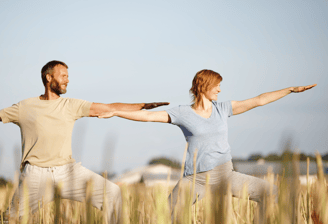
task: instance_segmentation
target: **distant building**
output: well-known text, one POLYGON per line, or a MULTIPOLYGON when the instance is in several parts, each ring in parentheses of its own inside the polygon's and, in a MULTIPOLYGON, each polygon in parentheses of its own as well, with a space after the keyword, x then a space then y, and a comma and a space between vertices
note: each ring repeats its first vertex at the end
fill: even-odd
MULTIPOLYGON (((269 171, 275 174, 281 174, 283 170, 283 164, 280 162, 274 162, 266 161, 262 159, 257 160, 259 161, 237 161, 233 163, 234 169, 239 172, 250 175, 258 176, 261 177, 267 174, 268 172, 269 171)), ((306 175, 307 171, 307 165, 306 161, 300 161, 299 164, 299 174, 302 175, 306 175)), ((312 161, 309 165, 309 174, 312 175, 317 173, 317 167, 316 162, 312 161)), ((286 172, 287 172, 291 171, 292 167, 292 163, 291 162, 285 171, 286 172)))
MULTIPOLYGON (((259 159, 259 160, 251 162, 252 161, 237 161, 233 163, 234 169, 239 172, 250 175, 256 176, 262 178, 269 172, 276 174, 281 174, 283 171, 283 166, 282 162, 269 162, 262 159, 259 159)), ((305 185, 307 184, 307 180, 306 176, 307 172, 307 162, 303 161, 301 161, 300 160, 298 170, 299 168, 299 177, 300 183, 301 185, 305 185)), ((316 162, 312 161, 311 161, 309 165, 309 175, 310 173, 309 180, 310 184, 314 183, 316 181, 317 177, 317 166, 316 162)), ((293 175, 292 170, 292 163, 289 163, 285 168, 284 172, 288 174, 293 175)), ((327 164, 324 164, 324 172, 327 173, 327 168, 327 164)))
POLYGON ((170 167, 165 165, 159 164, 155 164, 157 165, 151 165, 137 168, 127 172, 111 180, 113 182, 119 184, 133 184, 137 183, 144 182, 146 186, 152 186, 158 184, 169 184, 167 185, 172 186, 176 185, 180 178, 181 172, 182 171, 177 169, 173 169, 170 167))
MULTIPOLYGON (((110 181, 119 184, 134 184, 142 182, 147 186, 152 186, 158 184, 167 184, 170 186, 176 185, 180 178, 181 174, 181 170, 177 169, 173 169, 168 166, 160 164, 156 164, 154 165, 150 165, 137 168, 120 175, 110 181)), ((241 173, 256 176, 262 178, 269 172, 276 174, 282 174, 283 166, 281 162, 270 162, 260 159, 256 161, 235 161, 233 164, 235 170, 241 173)), ((301 184, 306 184, 307 163, 303 161, 299 161, 299 170, 300 180, 301 184)), ((313 182, 316 178, 317 171, 317 167, 315 162, 310 162, 309 170, 310 178, 309 182, 313 182)), ((285 173, 292 172, 292 163, 289 163, 289 166, 286 167, 285 173)), ((323 171, 326 171, 325 167, 323 171)), ((293 175, 292 173, 289 174, 293 175)))

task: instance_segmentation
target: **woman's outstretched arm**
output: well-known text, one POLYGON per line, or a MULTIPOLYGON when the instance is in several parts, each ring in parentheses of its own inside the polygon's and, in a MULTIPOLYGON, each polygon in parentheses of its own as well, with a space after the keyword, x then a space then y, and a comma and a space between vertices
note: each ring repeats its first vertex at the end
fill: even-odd
POLYGON ((241 101, 231 101, 233 113, 233 115, 235 115, 243 113, 249 110, 259 106, 263 106, 267 104, 275 101, 291 93, 298 93, 303 92, 312 88, 316 86, 316 84, 311 85, 295 87, 291 87, 284 89, 276 91, 264 93, 256 97, 249 99, 241 101))
POLYGON ((109 112, 103 113, 98 116, 98 118, 109 118, 115 116, 116 116, 127 119, 136 121, 149 122, 154 122, 171 123, 171 121, 170 117, 166 111, 119 111, 115 111, 113 112, 109 112))

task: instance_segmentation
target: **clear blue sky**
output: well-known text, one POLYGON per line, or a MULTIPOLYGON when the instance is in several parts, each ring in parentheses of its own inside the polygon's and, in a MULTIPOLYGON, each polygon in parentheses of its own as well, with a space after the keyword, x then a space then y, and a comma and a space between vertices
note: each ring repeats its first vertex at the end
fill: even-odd
MULTIPOLYGON (((190 103, 189 90, 193 76, 201 69, 212 69, 224 76, 218 101, 247 99, 265 92, 293 86, 317 83, 317 87, 305 93, 290 95, 279 101, 229 119, 229 137, 233 157, 245 158, 251 154, 259 152, 264 155, 281 150, 281 142, 288 136, 293 137, 293 146, 303 152, 313 154, 316 150, 323 154, 328 152, 328 75, 328 0, 306 1, 129 1, 40 1, 0 1, 0 95, 0 108, 5 108, 24 99, 41 95, 44 91, 40 76, 41 67, 51 60, 61 60, 68 64, 70 79, 67 94, 62 96, 103 103, 120 102, 134 103, 141 102, 168 101, 172 103, 167 108, 190 103)), ((134 122, 117 118, 102 120, 95 118, 84 118, 77 121, 73 134, 73 157, 88 168, 97 172, 106 169, 117 173, 143 165, 156 156, 167 156, 181 161, 185 145, 183 134, 178 127, 168 124, 134 122)), ((0 176, 12 178, 20 156, 20 130, 15 124, 0 124, 0 176)))

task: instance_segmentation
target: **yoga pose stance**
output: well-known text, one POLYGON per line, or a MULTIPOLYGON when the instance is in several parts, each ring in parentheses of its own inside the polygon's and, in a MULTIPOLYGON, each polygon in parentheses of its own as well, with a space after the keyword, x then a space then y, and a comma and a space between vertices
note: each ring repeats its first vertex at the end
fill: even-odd
POLYGON ((150 109, 167 104, 169 103, 144 103, 134 104, 116 103, 110 104, 94 103, 79 99, 65 98, 59 96, 66 93, 69 81, 68 76, 68 67, 65 63, 58 61, 50 61, 42 68, 41 73, 42 80, 45 87, 45 93, 40 96, 26 99, 0 111, 0 120, 4 123, 12 122, 16 124, 20 127, 22 140, 22 156, 20 168, 21 172, 18 188, 13 196, 10 215, 14 217, 18 212, 20 217, 24 214, 24 199, 23 182, 25 182, 28 189, 29 210, 33 212, 37 210, 38 206, 38 202, 48 203, 54 199, 54 193, 46 194, 47 179, 51 181, 52 187, 50 190, 53 192, 53 187, 61 182, 61 197, 65 199, 70 199, 78 201, 83 201, 86 196, 85 184, 92 178, 93 183, 92 204, 99 209, 102 208, 104 199, 104 186, 106 186, 107 203, 106 204, 108 223, 120 223, 122 201, 120 188, 115 184, 105 179, 101 176, 83 167, 72 158, 71 141, 73 127, 76 120, 83 117, 95 117, 104 112, 117 111, 134 111, 144 109, 150 109), (16 201, 19 201, 19 209, 16 205, 16 201))
MULTIPOLYGON (((180 127, 188 143, 188 147, 185 164, 184 175, 182 182, 192 183, 194 170, 193 157, 195 150, 198 150, 196 162, 196 180, 194 202, 198 193, 200 200, 205 194, 206 175, 210 174, 209 184, 214 189, 224 182, 230 182, 232 194, 237 197, 244 184, 247 184, 249 197, 250 199, 261 203, 265 192, 269 190, 269 183, 265 180, 233 171, 231 159, 230 148, 228 141, 228 128, 227 121, 229 116, 240 114, 259 106, 263 106, 267 104, 275 101, 291 93, 298 93, 313 88, 317 84, 306 86, 292 87, 272 92, 265 93, 253 98, 242 101, 237 101, 217 102, 217 96, 221 91, 220 87, 222 78, 220 74, 210 70, 202 70, 195 75, 190 92, 193 98, 193 105, 183 105, 169 109, 165 111, 152 112, 148 111, 137 111, 133 112, 121 111, 112 111, 100 115, 99 118, 109 118, 115 116, 137 121, 171 123, 180 127)), ((178 183, 169 197, 169 202, 173 210, 177 202, 180 183, 178 183)), ((276 187, 272 190, 276 191, 276 187)))

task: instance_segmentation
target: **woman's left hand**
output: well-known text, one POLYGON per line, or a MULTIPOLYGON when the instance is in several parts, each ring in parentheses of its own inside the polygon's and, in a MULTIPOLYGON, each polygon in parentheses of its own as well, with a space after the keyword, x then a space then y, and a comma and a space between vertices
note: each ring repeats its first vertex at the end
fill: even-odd
POLYGON ((114 116, 114 112, 107 112, 103 113, 102 112, 99 116, 98 114, 98 118, 110 118, 114 116))
POLYGON ((303 92, 312 88, 316 86, 318 84, 314 84, 312 85, 304 86, 292 87, 292 88, 291 92, 298 93, 303 92))

